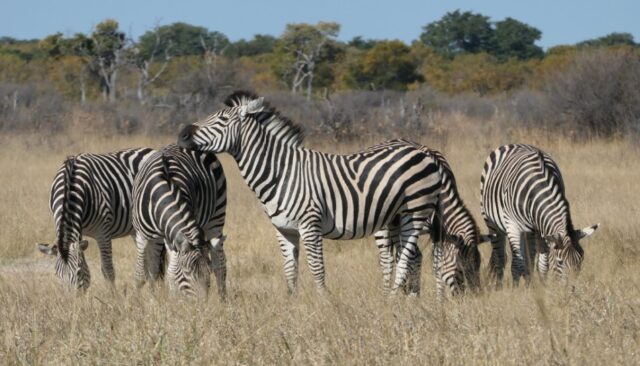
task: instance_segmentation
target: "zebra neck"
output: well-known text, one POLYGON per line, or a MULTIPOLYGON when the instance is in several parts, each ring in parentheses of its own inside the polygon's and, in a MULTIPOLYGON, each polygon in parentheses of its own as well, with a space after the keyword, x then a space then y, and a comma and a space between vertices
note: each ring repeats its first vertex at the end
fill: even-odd
POLYGON ((239 151, 234 157, 238 164, 240 172, 248 185, 252 189, 263 204, 268 206, 271 201, 278 199, 276 189, 294 179, 299 179, 301 171, 299 155, 302 149, 290 145, 264 130, 261 126, 255 125, 243 129, 241 136, 241 145, 239 151))
POLYGON ((457 235, 465 237, 468 235, 472 235, 476 225, 469 211, 460 197, 456 188, 451 180, 447 179, 443 186, 443 191, 440 195, 439 209, 441 213, 443 225, 446 232, 453 235, 457 235))
POLYGON ((537 229, 542 237, 561 235, 569 235, 573 230, 568 204, 566 203, 561 203, 545 214, 539 214, 534 216, 540 219, 540 223, 536 223, 538 227, 537 229))

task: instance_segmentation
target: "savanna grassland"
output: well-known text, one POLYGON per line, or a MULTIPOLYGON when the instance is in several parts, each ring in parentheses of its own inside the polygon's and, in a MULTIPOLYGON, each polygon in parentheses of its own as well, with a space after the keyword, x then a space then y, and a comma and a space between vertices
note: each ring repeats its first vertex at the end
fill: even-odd
MULTIPOLYGON (((534 281, 529 288, 507 286, 499 292, 488 288, 480 294, 437 302, 429 255, 424 256, 422 297, 416 299, 384 297, 381 292, 381 276, 377 263, 378 252, 372 238, 347 242, 325 242, 328 293, 325 297, 316 293, 304 260, 301 264, 299 294, 288 298, 281 266, 282 260, 272 228, 252 192, 248 190, 231 158, 221 155, 229 185, 226 250, 228 261, 229 300, 222 304, 213 291, 206 302, 193 302, 177 299, 164 291, 136 290, 133 284, 135 248, 130 237, 113 241, 117 281, 115 291, 110 290, 100 272, 97 248, 92 240, 87 253, 92 275, 92 286, 84 296, 75 297, 61 290, 53 273, 54 259, 42 256, 35 248, 36 241, 53 241, 54 233, 48 206, 49 185, 58 165, 68 155, 86 151, 103 152, 131 146, 158 146, 175 141, 175 136, 131 136, 97 137, 91 131, 56 136, 5 134, 0 138, 0 364, 456 364, 640 364, 640 219, 640 148, 631 142, 594 140, 578 143, 563 139, 489 128, 463 129, 464 121, 450 121, 448 130, 431 136, 418 132, 410 138, 442 151, 453 166, 462 195, 483 229, 479 208, 479 178, 486 155, 500 143, 525 142, 541 146, 555 158, 562 169, 576 227, 601 222, 601 229, 584 242, 585 260, 580 277, 569 288, 534 281)), ((312 139, 307 145, 326 151, 355 151, 382 139, 370 138, 338 144, 312 139)), ((483 245, 483 275, 486 275, 490 248, 483 245)), ((421 238, 421 247, 429 254, 429 243, 421 238)))

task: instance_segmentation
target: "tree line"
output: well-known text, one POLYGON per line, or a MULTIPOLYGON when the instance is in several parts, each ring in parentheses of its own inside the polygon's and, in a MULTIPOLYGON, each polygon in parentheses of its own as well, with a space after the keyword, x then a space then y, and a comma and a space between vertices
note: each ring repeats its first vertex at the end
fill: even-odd
POLYGON ((440 124, 434 122, 439 114, 461 113, 475 119, 505 119, 511 124, 547 130, 561 130, 574 136, 620 136, 640 133, 640 48, 630 33, 614 33, 570 45, 561 45, 544 50, 537 44, 542 34, 537 28, 512 18, 495 21, 484 15, 471 12, 453 11, 417 31, 417 39, 409 44, 396 40, 354 38, 348 41, 339 40, 340 25, 332 22, 288 24, 278 37, 259 34, 248 40, 230 41, 224 33, 181 22, 156 26, 135 39, 124 32, 116 20, 105 19, 88 32, 69 35, 58 33, 36 40, 20 40, 0 36, 0 131, 44 129, 57 132, 71 126, 83 126, 129 133, 136 131, 173 131, 180 122, 201 118, 234 89, 249 89, 268 96, 277 106, 286 107, 292 118, 311 121, 306 128, 314 134, 327 134, 340 138, 385 130, 390 133, 440 124))
POLYGON ((280 37, 258 34, 252 39, 232 42, 221 32, 180 22, 156 27, 136 39, 128 36, 115 20, 108 19, 96 25, 90 33, 67 36, 57 33, 38 40, 21 41, 7 37, 0 38, 0 81, 18 83, 46 81, 67 96, 77 98, 83 102, 90 98, 113 102, 121 98, 133 98, 143 105, 153 99, 156 103, 185 84, 185 77, 202 80, 193 84, 193 90, 179 90, 183 98, 222 87, 249 86, 255 89, 287 90, 310 98, 338 90, 409 90, 425 83, 436 90, 448 93, 474 92, 481 95, 504 92, 527 85, 534 86, 548 71, 560 68, 580 49, 606 47, 637 47, 632 35, 627 33, 614 33, 574 45, 553 47, 545 51, 536 44, 543 33, 534 27, 512 18, 495 21, 481 14, 456 10, 445 14, 441 19, 424 26, 417 40, 410 45, 397 40, 375 40, 356 37, 347 42, 339 41, 340 24, 328 22, 288 24, 280 37))

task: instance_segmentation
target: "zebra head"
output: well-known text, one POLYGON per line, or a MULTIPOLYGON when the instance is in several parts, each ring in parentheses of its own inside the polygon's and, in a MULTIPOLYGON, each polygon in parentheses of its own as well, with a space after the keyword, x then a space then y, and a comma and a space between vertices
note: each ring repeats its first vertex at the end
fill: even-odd
POLYGON ((84 254, 84 252, 88 246, 88 242, 84 240, 72 242, 68 245, 68 249, 62 250, 58 250, 58 241, 53 245, 42 243, 37 244, 38 248, 42 253, 53 256, 57 256, 55 267, 55 271, 56 275, 62 283, 67 288, 81 292, 85 292, 89 287, 91 278, 88 266, 84 254))
MULTIPOLYGON (((195 150, 213 152, 226 152, 233 153, 239 149, 242 123, 246 121, 257 118, 257 115, 265 109, 264 102, 264 98, 245 92, 237 92, 230 96, 225 103, 227 107, 194 124, 186 126, 179 134, 177 144, 182 147, 195 150)), ((270 117, 273 113, 267 113, 270 117)))
POLYGON ((203 298, 207 296, 210 285, 210 264, 208 252, 210 246, 191 243, 183 235, 179 235, 174 249, 169 248, 169 264, 167 272, 169 280, 170 289, 190 297, 194 297, 203 298))
POLYGON ((598 228, 600 224, 596 224, 579 230, 569 230, 569 232, 563 232, 558 234, 545 237, 546 241, 553 245, 553 249, 551 258, 554 272, 562 277, 566 277, 573 273, 579 273, 584 256, 584 250, 580 244, 580 240, 593 234, 598 228))
POLYGON ((478 245, 486 241, 490 241, 491 237, 488 235, 474 235, 474 238, 470 238, 464 239, 454 235, 445 235, 443 239, 443 255, 445 263, 444 268, 448 267, 451 278, 447 281, 452 294, 462 291, 467 287, 476 293, 480 288, 480 279, 481 257, 478 245))

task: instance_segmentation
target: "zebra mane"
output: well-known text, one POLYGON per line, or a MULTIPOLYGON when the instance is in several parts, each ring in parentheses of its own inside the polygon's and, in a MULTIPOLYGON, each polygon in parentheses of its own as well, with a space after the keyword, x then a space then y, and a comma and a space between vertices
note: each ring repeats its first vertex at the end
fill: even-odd
MULTIPOLYGON (((447 179, 449 179, 451 183, 451 187, 457 199, 462 207, 467 213, 468 218, 472 221, 476 234, 480 233, 479 232, 479 228, 475 219, 467 207, 459 193, 457 185, 453 171, 443 154, 436 150, 428 148, 422 145, 421 150, 427 154, 433 157, 436 162, 441 168, 442 173, 446 175, 447 179)), ((480 238, 476 238, 477 241, 480 238)))
POLYGON ((455 180, 455 176, 453 175, 453 171, 450 166, 443 154, 436 150, 423 146, 422 145, 421 150, 434 158, 439 166, 441 166, 443 171, 451 181, 453 186, 457 190, 457 185, 455 180))
MULTIPOLYGON (((281 141, 293 147, 301 147, 304 139, 304 132, 302 127, 280 114, 280 112, 265 102, 262 111, 255 114, 255 120, 267 130, 271 134, 281 141)), ((225 99, 224 104, 229 107, 237 107, 248 104, 250 101, 260 98, 255 93, 244 91, 236 91, 225 99)))
POLYGON ((64 160, 63 180, 62 203, 60 211, 60 217, 58 237, 58 250, 62 258, 68 258, 69 248, 64 245, 65 241, 65 236, 67 232, 67 226, 72 227, 67 221, 67 213, 69 202, 69 195, 71 188, 75 165, 76 160, 76 156, 69 156, 64 160))

